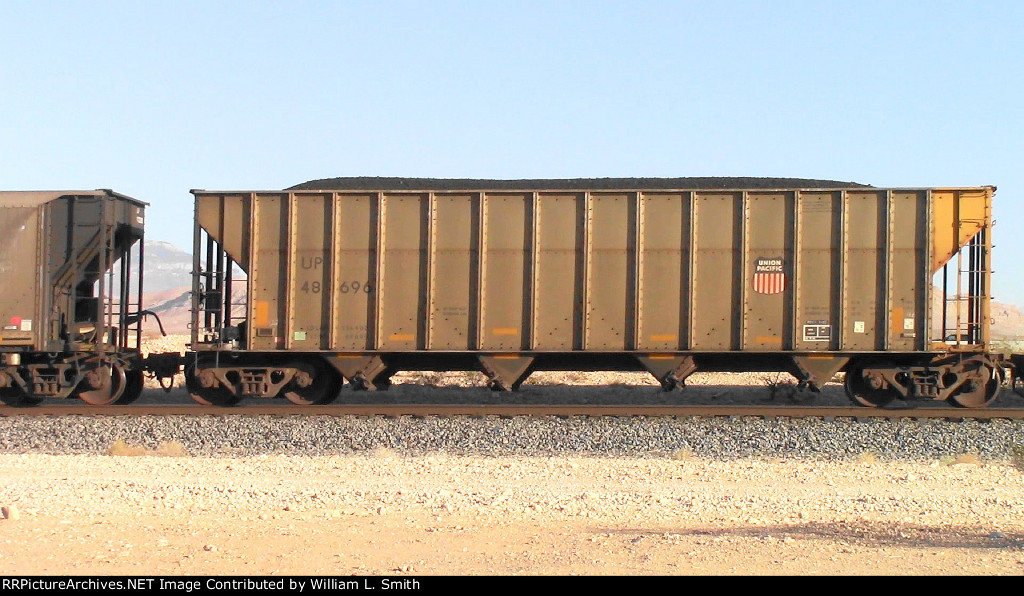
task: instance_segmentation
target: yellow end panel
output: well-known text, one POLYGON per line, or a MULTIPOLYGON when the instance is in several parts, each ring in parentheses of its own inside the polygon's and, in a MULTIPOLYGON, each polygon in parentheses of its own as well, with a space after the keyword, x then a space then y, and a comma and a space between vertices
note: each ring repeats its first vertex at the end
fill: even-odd
POLYGON ((251 212, 251 203, 248 196, 236 194, 221 195, 211 194, 197 194, 196 199, 197 222, 216 242, 220 243, 231 258, 245 271, 249 271, 248 255, 251 212))
POLYGON ((932 230, 931 269, 932 273, 937 272, 984 227, 991 226, 991 205, 994 188, 985 188, 962 190, 935 190, 932 195, 932 230))
POLYGON ((196 195, 196 219, 198 224, 213 237, 215 241, 219 241, 222 224, 221 212, 222 208, 223 196, 217 195, 196 195))

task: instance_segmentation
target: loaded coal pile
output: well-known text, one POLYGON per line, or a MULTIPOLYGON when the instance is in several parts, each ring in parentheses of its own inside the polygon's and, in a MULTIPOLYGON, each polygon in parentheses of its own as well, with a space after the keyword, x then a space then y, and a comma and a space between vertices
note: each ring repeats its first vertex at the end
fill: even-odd
POLYGON ((680 189, 801 189, 871 187, 860 183, 827 180, 792 178, 748 177, 687 177, 665 178, 592 178, 499 180, 489 179, 377 177, 339 177, 307 181, 284 190, 409 190, 443 191, 480 190, 657 190, 680 189))

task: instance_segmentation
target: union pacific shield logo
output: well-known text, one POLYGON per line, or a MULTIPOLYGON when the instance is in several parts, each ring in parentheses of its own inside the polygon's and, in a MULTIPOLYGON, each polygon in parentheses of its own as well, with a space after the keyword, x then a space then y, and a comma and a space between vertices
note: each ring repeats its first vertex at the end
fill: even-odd
POLYGON ((775 294, 782 293, 785 289, 786 281, 783 262, 783 258, 758 258, 755 263, 755 269, 753 277, 753 288, 756 292, 764 294, 775 294))

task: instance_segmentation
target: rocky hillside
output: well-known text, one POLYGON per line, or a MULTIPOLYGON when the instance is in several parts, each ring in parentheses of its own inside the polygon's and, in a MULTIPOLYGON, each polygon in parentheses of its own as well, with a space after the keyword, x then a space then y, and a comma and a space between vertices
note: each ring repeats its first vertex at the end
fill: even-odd
MULTIPOLYGON (((145 240, 145 286, 147 294, 167 292, 166 291, 191 287, 191 279, 192 257, 188 252, 169 242, 145 240)), ((137 261, 133 265, 133 271, 137 266, 137 261)))
POLYGON ((1024 310, 1017 306, 994 303, 991 306, 991 314, 994 321, 992 332, 993 339, 1002 340, 1020 341, 1024 340, 1024 310))
MULTIPOLYGON (((990 313, 992 321, 991 334, 992 340, 1001 342, 1010 341, 1024 341, 1024 311, 1017 306, 993 302, 990 309, 990 313)), ((932 296, 932 305, 933 319, 931 328, 933 337, 941 337, 941 319, 942 297, 941 289, 936 288, 932 296)), ((956 302, 951 302, 946 305, 947 313, 947 319, 946 323, 948 328, 956 327, 956 302)), ((966 311, 961 316, 962 322, 966 322, 966 311)))

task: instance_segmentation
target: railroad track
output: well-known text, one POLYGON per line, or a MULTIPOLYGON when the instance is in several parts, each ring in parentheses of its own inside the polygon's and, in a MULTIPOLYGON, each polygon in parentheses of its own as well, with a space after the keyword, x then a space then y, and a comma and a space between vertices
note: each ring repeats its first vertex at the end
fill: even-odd
POLYGON ((47 404, 28 408, 0 406, 0 417, 49 416, 342 416, 420 417, 493 416, 504 417, 527 416, 582 417, 742 417, 746 416, 770 418, 849 418, 860 419, 875 418, 954 419, 1024 419, 1024 408, 999 408, 967 409, 948 407, 873 408, 817 406, 639 406, 621 405, 607 406, 543 405, 477 405, 463 404, 441 405, 391 404, 336 404, 320 406, 297 406, 290 404, 266 404, 225 407, 190 405, 160 405, 102 406, 47 404))

